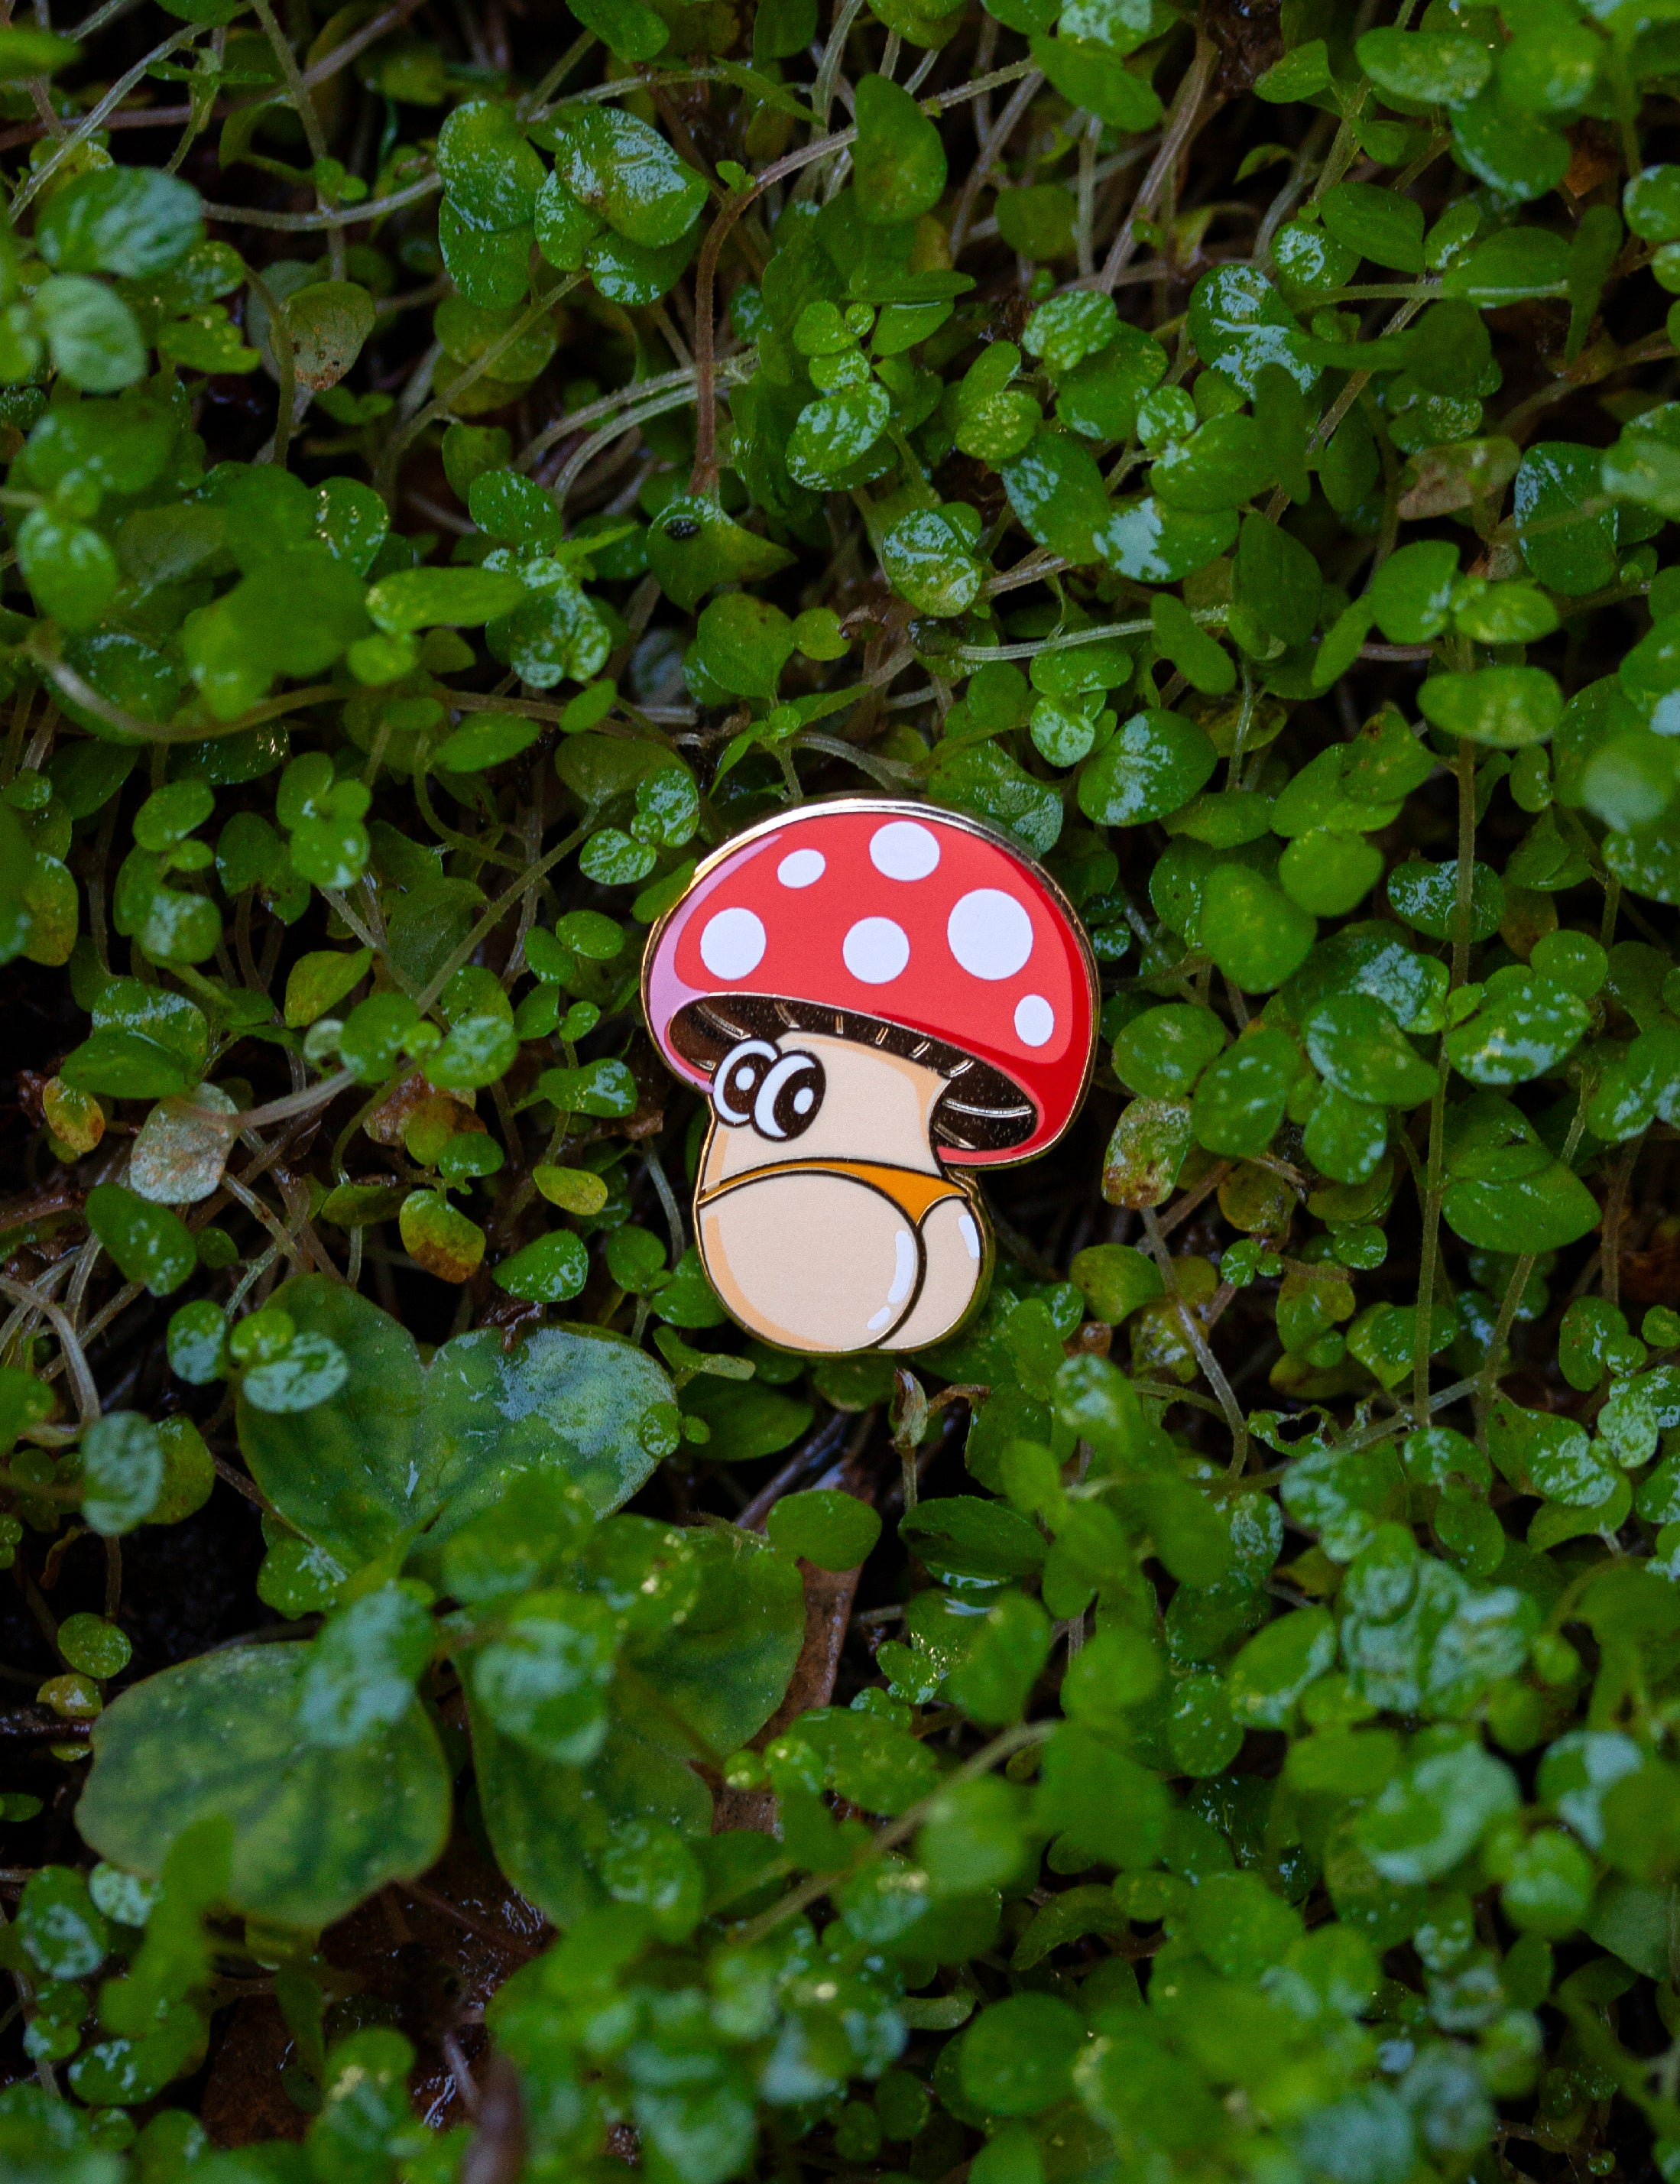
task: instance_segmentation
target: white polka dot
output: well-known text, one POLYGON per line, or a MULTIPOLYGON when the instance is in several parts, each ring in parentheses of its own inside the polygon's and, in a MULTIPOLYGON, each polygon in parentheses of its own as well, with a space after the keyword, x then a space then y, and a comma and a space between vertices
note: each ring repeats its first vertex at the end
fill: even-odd
POLYGON ((738 906, 723 910, 709 918, 700 937, 700 954, 706 968, 716 978, 731 980, 743 978, 757 968, 766 950, 766 934, 760 919, 750 911, 738 906))
POLYGON ((1055 1028, 1054 1011, 1044 997, 1030 993, 1021 999, 1015 1010, 1014 1022, 1016 1035, 1024 1044, 1033 1048, 1041 1047, 1049 1040, 1055 1028))
POLYGON ((975 977, 993 982, 1012 977, 1026 965, 1033 950, 1032 921, 1025 907, 1014 897, 998 889, 984 889, 972 891, 960 898, 950 913, 947 930, 948 946, 960 966, 975 977))
POLYGON ((777 869, 777 877, 782 884, 790 889, 801 889, 812 885, 822 877, 826 869, 826 860, 821 853, 811 849, 802 849, 791 853, 782 861, 777 869))
POLYGON ((926 878, 936 869, 941 857, 938 842, 929 828, 914 822, 895 821, 880 827, 871 838, 870 853, 872 863, 882 875, 898 881, 914 881, 926 878))
POLYGON ((910 942, 903 928, 889 918, 871 917, 859 921, 848 930, 843 944, 843 955, 847 969, 861 983, 882 985, 899 977, 910 960, 910 942))

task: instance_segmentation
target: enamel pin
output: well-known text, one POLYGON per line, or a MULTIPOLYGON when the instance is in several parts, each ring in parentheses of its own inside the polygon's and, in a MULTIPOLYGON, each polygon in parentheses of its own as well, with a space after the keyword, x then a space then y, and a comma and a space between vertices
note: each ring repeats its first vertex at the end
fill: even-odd
POLYGON ((991 1250, 988 1224, 970 1173, 1033 1158, 1060 1138, 1082 1103, 1092 1067, 1099 1000, 1095 963, 1074 911, 1052 879, 1006 838, 967 817, 920 804, 851 798, 815 804, 751 827, 709 859, 649 936, 642 978, 647 1022, 671 1069, 709 1096, 711 1115, 694 1197, 696 1236, 708 1278, 730 1312, 746 1329, 782 1349, 817 1353, 910 1350, 932 1343, 955 1329, 982 1293, 991 1250))

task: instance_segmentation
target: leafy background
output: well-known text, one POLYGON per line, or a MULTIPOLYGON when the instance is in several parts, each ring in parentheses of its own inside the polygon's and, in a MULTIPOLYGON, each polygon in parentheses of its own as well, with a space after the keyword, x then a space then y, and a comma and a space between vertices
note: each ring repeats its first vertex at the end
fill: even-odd
POLYGON ((1667 295, 1680 292, 1680 31, 1665 0, 1427 7, 1142 0, 574 2, 573 6, 112 0, 75 23, 0 25, 0 453, 6 461, 0 925, 9 1065, 0 1336, 3 2165, 64 2184, 494 2184, 622 2176, 1325 2184, 1680 2176, 1680 423, 1667 295), (1102 1066, 1082 1118, 1050 1158, 988 1184, 1001 1255, 985 1310, 962 1336, 905 1362, 785 1357, 731 1329, 698 1267, 683 1212, 704 1117, 662 1070, 637 1013, 642 940, 707 850, 796 799, 865 788, 979 813, 1043 857, 1082 909, 1104 970, 1102 1066))

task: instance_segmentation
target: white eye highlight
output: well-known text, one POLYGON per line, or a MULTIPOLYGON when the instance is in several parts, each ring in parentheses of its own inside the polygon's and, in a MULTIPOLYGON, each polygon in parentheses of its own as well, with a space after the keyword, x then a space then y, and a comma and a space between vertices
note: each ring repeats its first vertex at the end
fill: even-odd
POLYGON ((822 1075, 815 1056, 796 1051, 780 1057, 764 1078, 756 1093, 751 1114, 754 1130, 770 1140, 782 1140, 800 1131, 817 1104, 822 1088, 822 1075))
POLYGON ((714 1074, 711 1101, 720 1121, 737 1128, 752 1121, 754 1101, 765 1073, 773 1069, 780 1059, 775 1048, 762 1039, 748 1039, 739 1043, 725 1056, 714 1074))

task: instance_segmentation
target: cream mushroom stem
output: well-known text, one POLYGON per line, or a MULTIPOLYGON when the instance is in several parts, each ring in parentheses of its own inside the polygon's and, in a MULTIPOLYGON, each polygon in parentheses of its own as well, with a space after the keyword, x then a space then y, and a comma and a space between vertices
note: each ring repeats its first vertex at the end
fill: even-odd
POLYGON ((985 1271, 985 1241, 977 1208, 964 1184, 943 1171, 932 1146, 932 1117, 949 1079, 933 1069, 855 1039, 794 1030, 772 1042, 747 1042, 720 1066, 713 1094, 714 1121, 701 1167, 696 1209, 700 1249, 711 1282, 735 1318, 769 1342, 794 1351, 831 1353, 923 1346, 954 1329, 971 1305, 985 1271), (797 1056, 807 1065, 790 1072, 777 1066, 797 1056))

